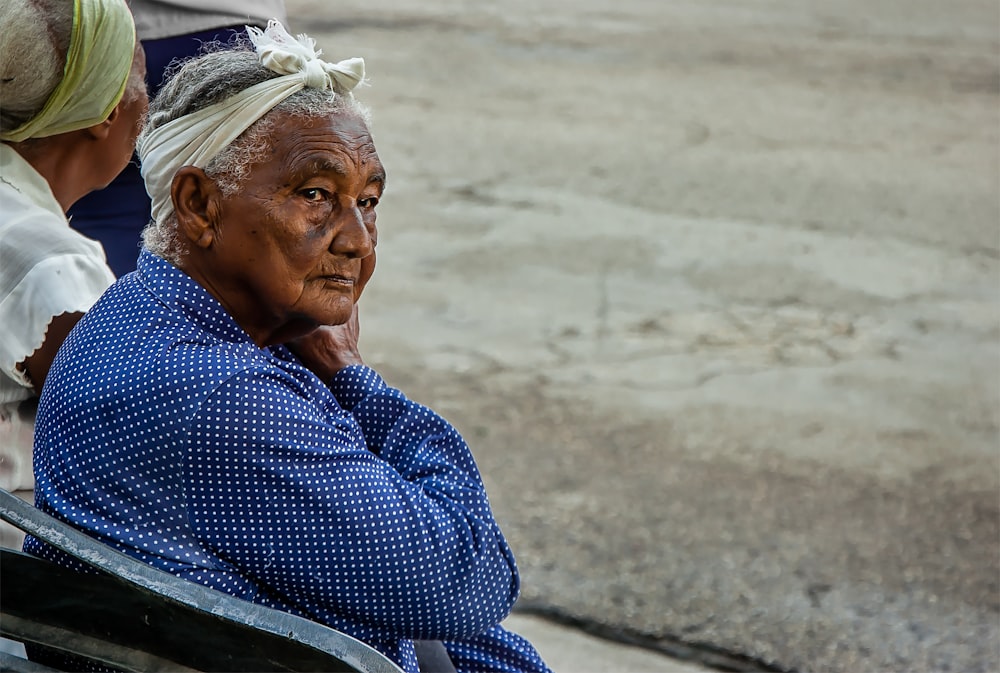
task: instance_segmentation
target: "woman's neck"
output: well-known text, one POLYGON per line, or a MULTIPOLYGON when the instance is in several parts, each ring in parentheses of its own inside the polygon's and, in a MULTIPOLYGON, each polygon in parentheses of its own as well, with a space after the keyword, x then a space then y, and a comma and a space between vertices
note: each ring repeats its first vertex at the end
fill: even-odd
POLYGON ((18 143, 10 143, 11 148, 29 163, 48 183, 57 201, 65 213, 78 200, 96 187, 93 183, 94 177, 86 159, 88 145, 86 136, 79 130, 45 138, 33 139, 18 143))

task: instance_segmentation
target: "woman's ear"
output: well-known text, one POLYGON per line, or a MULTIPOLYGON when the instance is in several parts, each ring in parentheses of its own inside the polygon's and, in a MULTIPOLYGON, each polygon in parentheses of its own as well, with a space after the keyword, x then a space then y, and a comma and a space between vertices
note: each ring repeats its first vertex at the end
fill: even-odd
POLYGON ((121 102, 112 109, 108 118, 100 123, 86 128, 85 130, 94 140, 102 140, 107 138, 114 123, 120 113, 121 102))
POLYGON ((178 224, 178 232, 195 247, 208 248, 212 245, 218 234, 217 226, 221 194, 214 181, 207 176, 202 169, 191 166, 184 166, 175 173, 171 186, 171 197, 178 224))

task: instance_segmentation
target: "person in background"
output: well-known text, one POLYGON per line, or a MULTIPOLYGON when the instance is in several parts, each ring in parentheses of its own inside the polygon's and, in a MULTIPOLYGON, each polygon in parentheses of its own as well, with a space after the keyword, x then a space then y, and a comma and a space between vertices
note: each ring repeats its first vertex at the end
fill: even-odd
MULTIPOLYGON (((246 25, 265 27, 271 18, 285 23, 285 0, 130 0, 130 6, 134 16, 137 34, 143 46, 146 57, 148 93, 151 99, 159 89, 171 63, 189 58, 199 53, 206 44, 225 43, 244 32, 246 25)), ((83 234, 102 243, 111 269, 119 277, 135 269, 143 229, 150 221, 150 201, 145 189, 136 159, 129 163, 107 188, 93 192, 79 200, 70 211, 71 225, 83 234)))
MULTIPOLYGON (((138 148, 153 214, 135 272, 123 276, 105 293, 63 344, 40 401, 35 463, 37 507, 142 562, 235 596, 322 622, 372 645, 409 673, 420 670, 416 641, 436 641, 457 671, 549 672, 532 644, 500 626, 520 593, 520 579, 512 552, 494 516, 469 445, 447 420, 392 388, 360 358, 357 302, 375 268, 376 212, 387 178, 369 130, 368 114, 351 92, 364 78, 364 62, 358 58, 332 63, 320 59, 309 37, 292 38, 276 21, 265 32, 250 28, 248 44, 205 54, 183 64, 155 97, 138 148)), ((80 567, 71 557, 29 536, 24 550, 75 569, 80 567)))
MULTIPOLYGON (((29 500, 32 487, 32 444, 36 404, 56 352, 73 326, 114 280, 100 244, 72 230, 65 213, 84 194, 107 185, 129 161, 147 104, 144 55, 135 35, 133 20, 124 0, 4 0, 0 5, 0 486, 29 500)), ((2 523, 0 544, 18 547, 23 533, 2 523)))

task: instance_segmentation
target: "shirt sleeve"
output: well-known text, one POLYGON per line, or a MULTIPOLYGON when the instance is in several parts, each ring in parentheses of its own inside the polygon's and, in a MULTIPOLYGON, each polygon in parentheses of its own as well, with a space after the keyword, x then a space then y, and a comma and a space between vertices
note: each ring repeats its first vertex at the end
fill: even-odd
POLYGON ((290 601, 307 615, 326 610, 388 637, 423 639, 458 639, 482 632, 505 618, 520 592, 515 560, 492 514, 483 485, 469 449, 457 431, 441 417, 386 385, 378 374, 363 366, 340 373, 331 387, 351 406, 346 412, 328 394, 325 401, 307 393, 309 388, 284 371, 244 372, 227 381, 206 400, 193 425, 186 475, 189 517, 197 535, 216 554, 271 593, 290 601))
POLYGON ((532 644, 522 637, 497 625, 480 634, 458 642, 447 641, 443 643, 458 673, 478 671, 489 671, 493 673, 552 673, 532 644))
POLYGON ((31 387, 31 383, 17 365, 33 353, 44 341, 48 326, 53 317, 67 313, 86 313, 115 279, 104 259, 96 254, 72 253, 53 255, 37 263, 0 300, 0 322, 4 327, 4 338, 0 340, 0 370, 27 387, 31 387))

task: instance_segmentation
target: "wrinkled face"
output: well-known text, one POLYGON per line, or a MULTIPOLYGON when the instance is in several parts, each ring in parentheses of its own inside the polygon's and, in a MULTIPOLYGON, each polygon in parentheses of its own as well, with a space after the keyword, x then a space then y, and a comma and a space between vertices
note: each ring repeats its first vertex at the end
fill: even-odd
POLYGON ((308 119, 286 116, 277 118, 271 154, 262 162, 254 165, 242 191, 221 201, 220 226, 214 245, 215 263, 204 271, 211 285, 244 329, 264 343, 276 343, 305 333, 320 325, 337 325, 349 320, 356 295, 367 278, 362 277, 363 265, 369 275, 376 241, 376 206, 383 191, 386 176, 365 123, 345 112, 332 117, 308 119))

